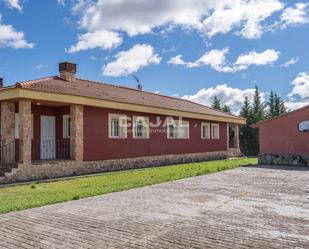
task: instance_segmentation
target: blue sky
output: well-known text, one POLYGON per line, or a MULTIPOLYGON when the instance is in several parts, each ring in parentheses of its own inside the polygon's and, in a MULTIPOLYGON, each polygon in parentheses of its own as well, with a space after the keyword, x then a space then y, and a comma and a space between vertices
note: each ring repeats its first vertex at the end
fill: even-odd
POLYGON ((57 74, 57 63, 66 60, 78 63, 78 77, 134 87, 136 84, 131 76, 133 73, 139 77, 145 90, 188 99, 209 105, 215 95, 221 98, 222 102, 231 106, 234 112, 238 112, 244 95, 252 97, 253 89, 256 84, 267 98, 268 91, 274 90, 286 101, 288 106, 293 109, 309 103, 309 1, 249 0, 220 0, 216 1, 204 0, 181 0, 177 1, 167 0, 150 1, 132 0, 125 1, 113 0, 46 0, 42 1, 26 0, 0 0, 0 76, 5 78, 6 85, 19 81, 38 78, 57 74))

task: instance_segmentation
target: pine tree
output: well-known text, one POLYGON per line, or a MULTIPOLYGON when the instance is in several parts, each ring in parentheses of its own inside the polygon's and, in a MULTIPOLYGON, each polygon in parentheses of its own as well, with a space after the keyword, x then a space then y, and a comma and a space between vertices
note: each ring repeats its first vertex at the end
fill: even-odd
POLYGON ((220 99, 216 96, 215 96, 213 101, 212 104, 212 108, 216 109, 221 110, 221 103, 220 99))
POLYGON ((257 155, 259 151, 258 130, 251 127, 251 125, 261 121, 265 119, 265 106, 262 100, 261 94, 258 88, 256 86, 252 106, 250 103, 248 98, 245 98, 244 103, 240 115, 247 119, 247 123, 240 128, 240 147, 242 151, 245 155, 251 155, 249 156, 257 155))
POLYGON ((253 123, 256 123, 261 121, 265 119, 265 106, 263 102, 262 101, 261 93, 256 85, 255 90, 255 92, 253 102, 252 111, 253 119, 253 123))
POLYGON ((280 97, 272 91, 271 91, 270 95, 269 100, 267 103, 268 109, 267 114, 267 118, 270 119, 283 114, 287 112, 287 109, 284 102, 281 97, 280 97))
POLYGON ((275 95, 275 115, 274 117, 281 115, 287 112, 287 110, 285 106, 285 104, 281 97, 280 97, 277 95, 275 95))
POLYGON ((231 113, 231 108, 229 106, 225 105, 224 105, 222 109, 222 111, 227 113, 231 113))
POLYGON ((243 105, 240 114, 240 116, 246 119, 247 121, 245 125, 240 126, 240 148, 243 154, 246 155, 254 155, 254 152, 252 152, 252 145, 251 143, 254 131, 251 127, 252 121, 252 108, 248 97, 246 96, 245 96, 243 105))
POLYGON ((249 116, 251 110, 250 103, 248 96, 245 96, 243 105, 240 112, 240 116, 247 119, 249 116))
POLYGON ((270 92, 269 101, 267 103, 268 107, 267 116, 268 119, 272 118, 276 116, 276 97, 277 95, 272 91, 270 92))

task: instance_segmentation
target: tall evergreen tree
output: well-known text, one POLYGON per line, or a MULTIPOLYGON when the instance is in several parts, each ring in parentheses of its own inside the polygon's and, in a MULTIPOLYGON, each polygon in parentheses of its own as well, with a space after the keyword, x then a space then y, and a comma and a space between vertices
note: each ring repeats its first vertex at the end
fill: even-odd
POLYGON ((245 96, 243 105, 241 109, 240 116, 247 119, 248 118, 251 111, 250 102, 248 96, 245 96))
POLYGON ((231 113, 231 108, 229 106, 225 105, 224 105, 222 109, 222 111, 227 113, 231 113))
POLYGON ((287 112, 287 109, 283 100, 275 92, 271 91, 269 98, 266 104, 263 103, 260 91, 256 86, 252 105, 247 97, 245 97, 243 105, 240 114, 241 117, 246 118, 247 122, 246 124, 240 127, 240 147, 242 152, 246 155, 257 155, 259 151, 258 130, 251 128, 252 125, 258 122, 265 120, 265 118, 272 118, 287 112), (267 105, 267 112, 265 109, 267 105))
POLYGON ((256 123, 261 121, 265 119, 265 106, 263 102, 262 101, 261 93, 256 85, 255 89, 255 93, 254 96, 252 109, 253 119, 253 123, 256 123))
POLYGON ((262 100, 261 94, 257 86, 256 88, 252 104, 251 106, 248 98, 245 98, 243 106, 241 112, 241 116, 247 119, 246 125, 241 126, 240 131, 240 144, 242 152, 246 155, 257 155, 259 151, 258 130, 251 127, 251 125, 261 121, 265 119, 265 106, 262 100))
POLYGON ((248 155, 255 155, 255 153, 252 149, 252 145, 251 141, 254 136, 254 132, 252 128, 251 129, 252 119, 252 109, 251 104, 248 97, 246 96, 245 95, 244 102, 242 108, 240 112, 240 116, 246 119, 247 121, 245 125, 240 126, 240 148, 243 154, 248 155))
POLYGON ((212 108, 216 109, 221 110, 221 103, 220 99, 216 96, 215 96, 212 103, 212 108))
POLYGON ((276 96, 273 91, 270 92, 269 101, 267 103, 268 107, 267 116, 267 118, 272 118, 276 116, 276 96))
POLYGON ((271 91, 268 102, 267 103, 268 108, 267 113, 267 118, 270 119, 285 113, 287 112, 287 109, 284 102, 281 97, 280 97, 272 91, 271 91))
POLYGON ((285 104, 281 97, 279 97, 276 93, 275 98, 275 116, 278 116, 283 114, 287 112, 287 107, 286 109, 285 104))

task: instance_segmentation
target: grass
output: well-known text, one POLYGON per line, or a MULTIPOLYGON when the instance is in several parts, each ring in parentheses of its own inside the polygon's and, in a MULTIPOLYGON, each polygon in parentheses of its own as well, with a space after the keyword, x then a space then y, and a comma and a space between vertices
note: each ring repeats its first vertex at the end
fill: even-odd
POLYGON ((243 158, 241 159, 236 159, 212 161, 207 162, 186 164, 144 169, 110 173, 99 175, 45 183, 38 183, 29 185, 15 186, 0 188, 0 213, 4 213, 47 205, 57 203, 73 200, 77 200, 82 198, 130 189, 189 177, 202 175, 219 171, 231 169, 248 164, 257 164, 256 158, 243 158))

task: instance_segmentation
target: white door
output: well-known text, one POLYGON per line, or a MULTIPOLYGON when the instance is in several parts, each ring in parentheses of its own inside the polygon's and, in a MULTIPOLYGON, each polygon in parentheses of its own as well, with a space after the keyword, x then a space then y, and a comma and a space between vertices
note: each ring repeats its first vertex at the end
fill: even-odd
POLYGON ((42 160, 55 159, 56 157, 56 150, 55 123, 55 116, 41 116, 41 145, 40 156, 42 160))

